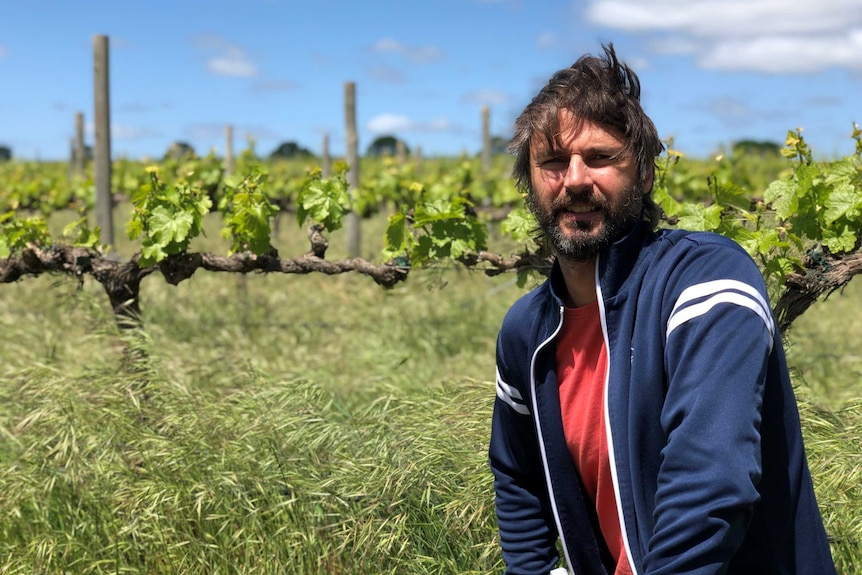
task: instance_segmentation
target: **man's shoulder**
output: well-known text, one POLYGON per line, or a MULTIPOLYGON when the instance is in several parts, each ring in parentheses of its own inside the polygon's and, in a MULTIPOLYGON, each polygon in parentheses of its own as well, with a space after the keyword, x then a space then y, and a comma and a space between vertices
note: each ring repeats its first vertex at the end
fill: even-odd
POLYGON ((549 281, 545 280, 542 284, 519 297, 508 309, 503 319, 500 331, 500 336, 504 340, 529 342, 537 336, 537 329, 547 323, 548 316, 555 307, 554 298, 550 288, 549 281))
POLYGON ((519 297, 510 307, 505 315, 504 322, 516 322, 520 323, 529 318, 534 317, 540 310, 544 308, 552 297, 550 288, 548 280, 519 297))
POLYGON ((655 272, 666 275, 664 282, 671 276, 686 277, 691 281, 701 278, 738 278, 759 286, 762 281, 762 275, 757 265, 749 253, 739 244, 732 239, 714 232, 678 230, 664 230, 657 233, 657 245, 664 244, 664 249, 660 250, 661 255, 657 255, 653 267, 655 272))
POLYGON ((733 240, 716 232, 704 231, 693 231, 681 229, 663 229, 656 232, 656 237, 659 242, 665 242, 669 245, 674 246, 678 245, 727 247, 739 251, 744 251, 742 247, 733 240))

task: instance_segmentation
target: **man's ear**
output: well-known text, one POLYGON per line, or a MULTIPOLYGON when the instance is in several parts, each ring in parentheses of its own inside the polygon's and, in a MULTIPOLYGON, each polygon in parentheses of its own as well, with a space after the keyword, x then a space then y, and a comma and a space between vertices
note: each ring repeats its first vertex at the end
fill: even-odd
POLYGON ((645 195, 649 193, 652 189, 654 181, 655 173, 655 168, 648 170, 646 176, 643 180, 642 190, 642 194, 645 195))

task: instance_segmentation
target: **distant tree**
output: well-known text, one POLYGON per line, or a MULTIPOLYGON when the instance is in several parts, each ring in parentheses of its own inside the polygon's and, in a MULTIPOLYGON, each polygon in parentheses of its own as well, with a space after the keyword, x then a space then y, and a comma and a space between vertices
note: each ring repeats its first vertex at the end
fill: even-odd
POLYGON ((308 157, 313 156, 313 153, 309 150, 298 145, 296 142, 288 141, 280 144, 270 155, 270 159, 294 158, 301 157, 308 157))
POLYGON ((0 162, 6 161, 10 161, 12 158, 12 150, 9 146, 2 145, 0 148, 0 162))
POLYGON ((779 155, 782 148, 780 144, 769 141, 761 141, 747 139, 737 141, 732 144, 733 151, 748 154, 754 154, 767 156, 770 155, 779 155))
MULTIPOLYGON (((386 156, 395 156, 397 153, 399 139, 392 135, 378 136, 368 147, 366 153, 367 156, 375 157, 386 156)), ((409 147, 404 142, 405 151, 408 156, 410 152, 409 147)))
POLYGON ((197 156, 192 146, 186 142, 178 141, 174 141, 169 147, 164 156, 165 159, 173 159, 196 158, 197 156))
POLYGON ((508 154, 508 139, 498 135, 496 136, 492 136, 490 141, 491 151, 491 155, 504 155, 508 154))
MULTIPOLYGON (((92 161, 94 156, 93 146, 84 144, 84 160, 87 162, 92 161)), ((76 150, 72 150, 73 158, 76 150)))

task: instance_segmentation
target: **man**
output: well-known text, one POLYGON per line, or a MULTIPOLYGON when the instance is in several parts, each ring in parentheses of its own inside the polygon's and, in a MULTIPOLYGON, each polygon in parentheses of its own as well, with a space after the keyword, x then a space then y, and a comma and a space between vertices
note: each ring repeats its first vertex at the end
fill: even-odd
POLYGON ((502 551, 509 574, 549 574, 557 565, 560 549, 569 571, 577 575, 637 574, 834 575, 835 571, 808 470, 795 401, 782 348, 760 272, 751 258, 732 241, 714 234, 654 230, 660 215, 651 197, 655 160, 662 148, 656 129, 639 104, 640 86, 636 74, 618 60, 611 44, 601 57, 586 56, 554 75, 518 118, 510 148, 516 155, 514 174, 556 258, 549 280, 514 304, 503 322, 497 345, 497 392, 489 453, 493 473, 502 551))

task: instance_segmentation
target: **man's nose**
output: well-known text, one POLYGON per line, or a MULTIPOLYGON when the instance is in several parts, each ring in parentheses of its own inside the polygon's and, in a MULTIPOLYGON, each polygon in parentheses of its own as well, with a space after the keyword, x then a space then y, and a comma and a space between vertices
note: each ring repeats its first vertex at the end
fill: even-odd
POLYGON ((568 189, 575 189, 593 185, 589 167, 586 165, 581 157, 577 155, 573 155, 570 159, 564 178, 564 186, 568 189))

